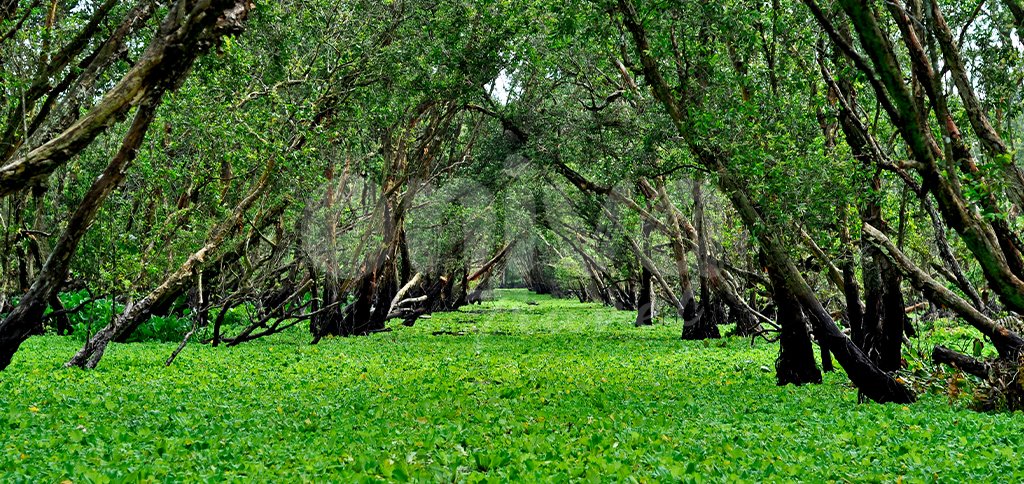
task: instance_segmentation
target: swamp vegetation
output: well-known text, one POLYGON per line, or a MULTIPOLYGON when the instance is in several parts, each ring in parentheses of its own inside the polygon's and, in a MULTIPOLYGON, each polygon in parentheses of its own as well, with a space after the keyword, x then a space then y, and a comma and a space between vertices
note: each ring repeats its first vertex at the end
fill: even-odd
MULTIPOLYGON (((15 481, 79 477, 85 481, 181 480, 438 481, 638 480, 642 481, 893 480, 902 475, 906 482, 986 480, 997 474, 1011 480, 1021 478, 1017 457, 1024 427, 1017 414, 971 412, 969 391, 950 396, 944 384, 921 387, 921 400, 913 405, 855 405, 856 391, 840 372, 826 373, 823 384, 801 387, 774 385, 775 344, 741 338, 680 342, 676 325, 662 324, 636 329, 630 314, 599 305, 532 295, 521 290, 499 290, 499 299, 365 338, 328 338, 313 347, 300 327, 235 348, 190 347, 167 369, 161 364, 176 343, 133 343, 115 350, 92 372, 68 372, 52 364, 78 344, 55 335, 31 339, 24 351, 29 356, 8 370, 15 377, 0 384, 8 408, 0 421, 9 434, 0 457, 0 469, 15 481)), ((972 336, 947 323, 923 330, 928 341, 954 345, 970 341, 972 336)), ((935 374, 928 358, 910 362, 920 381, 956 379, 953 371, 935 374)))
POLYGON ((595 477, 667 481, 709 475, 739 479, 972 479, 1017 473, 1017 411, 1024 409, 1024 172, 1018 146, 1024 139, 1024 8, 1019 0, 727 0, 722 2, 613 0, 352 0, 0 0, 0 405, 0 428, 11 432, 0 454, 0 469, 16 479, 208 479, 259 477, 482 480, 595 477))

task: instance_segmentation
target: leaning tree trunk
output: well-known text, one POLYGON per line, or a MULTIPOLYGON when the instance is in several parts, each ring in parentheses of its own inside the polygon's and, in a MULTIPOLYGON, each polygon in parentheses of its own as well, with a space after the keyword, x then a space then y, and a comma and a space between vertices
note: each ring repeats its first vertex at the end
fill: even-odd
POLYGON ((502 271, 518 239, 515 239, 508 243, 498 250, 496 254, 479 269, 467 277, 467 289, 469 283, 479 281, 473 290, 467 294, 465 304, 481 303, 483 300, 485 292, 491 289, 494 274, 502 271))
MULTIPOLYGON (((1007 307, 1017 312, 1024 312, 1024 262, 1016 244, 1015 237, 1000 217, 986 219, 985 213, 1001 213, 989 182, 980 168, 948 108, 946 93, 941 88, 942 73, 933 71, 930 61, 905 12, 895 3, 885 4, 901 32, 913 72, 927 94, 938 125, 944 130, 943 136, 948 143, 948 153, 939 147, 934 133, 928 122, 931 114, 915 103, 896 53, 875 10, 866 4, 866 0, 840 0, 841 4, 878 76, 871 76, 871 84, 892 122, 906 143, 915 162, 913 167, 933 196, 947 225, 958 233, 979 264, 989 284, 1007 307), (966 198, 958 186, 962 174, 982 192, 978 200, 966 198)), ((831 36, 835 36, 835 30, 828 19, 814 6, 811 11, 831 36)), ((871 69, 862 61, 856 66, 863 72, 871 69)), ((958 83, 958 89, 972 89, 969 83, 958 83)), ((984 138, 986 132, 979 130, 976 134, 984 138)), ((835 44, 846 43, 837 38, 835 44)), ((939 15, 936 8, 931 15, 939 15)))
POLYGON ((178 0, 169 6, 167 14, 149 44, 122 79, 103 95, 90 110, 65 130, 43 144, 14 159, 0 167, 0 199, 21 189, 28 183, 47 176, 87 147, 114 122, 127 114, 131 108, 148 99, 154 92, 177 88, 190 70, 196 57, 214 45, 222 36, 240 33, 249 12, 250 2, 234 0, 216 0, 205 2, 178 0))
POLYGON ((39 274, 16 308, 0 323, 0 370, 6 368, 19 347, 39 325, 48 303, 57 298, 57 294, 63 284, 78 246, 106 199, 125 177, 127 168, 135 157, 156 112, 159 95, 140 106, 119 150, 102 174, 93 183, 76 210, 68 220, 66 227, 39 274))
POLYGON ((916 400, 914 393, 888 373, 881 370, 841 331, 829 313, 817 298, 777 239, 765 229, 763 221, 746 193, 742 184, 732 173, 720 168, 719 179, 723 189, 728 193, 741 217, 752 233, 756 234, 766 256, 766 263, 770 270, 776 271, 779 282, 783 283, 799 304, 810 321, 818 338, 825 343, 858 389, 869 398, 879 403, 892 402, 908 403, 916 400))
POLYGON ((193 254, 177 269, 165 278, 165 280, 142 299, 129 307, 87 341, 82 349, 73 356, 65 365, 86 368, 95 368, 110 342, 132 332, 150 317, 154 306, 166 300, 169 294, 173 294, 193 276, 210 255, 244 225, 242 221, 246 212, 263 193, 276 166, 272 158, 260 178, 248 196, 238 203, 230 215, 215 228, 203 247, 193 254))
MULTIPOLYGON (((683 231, 684 221, 678 209, 671 199, 661 177, 656 180, 656 188, 647 190, 657 195, 659 206, 669 219, 668 234, 670 238, 670 245, 680 285, 680 300, 682 304, 679 314, 685 321, 695 319, 697 311, 695 295, 693 290, 686 251, 686 242, 694 243, 685 239, 683 231)), ((686 226, 691 229, 690 225, 686 226)))
POLYGON ((978 330, 992 341, 1002 359, 1016 360, 1024 350, 1024 338, 992 319, 942 284, 936 281, 918 267, 883 234, 869 225, 865 225, 863 229, 869 241, 883 250, 896 269, 906 277, 916 289, 920 290, 929 300, 950 308, 966 322, 978 330))

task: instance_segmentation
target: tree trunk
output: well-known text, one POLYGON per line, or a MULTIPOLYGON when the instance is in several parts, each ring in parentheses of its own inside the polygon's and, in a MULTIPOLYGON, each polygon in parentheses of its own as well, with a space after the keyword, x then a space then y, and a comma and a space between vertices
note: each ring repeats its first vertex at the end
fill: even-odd
POLYGON ((683 233, 683 220, 677 208, 669 196, 663 178, 657 178, 656 183, 656 192, 660 207, 669 219, 669 229, 670 243, 680 285, 680 299, 682 306, 679 316, 686 320, 694 319, 697 311, 695 298, 690 275, 686 249, 686 242, 690 242, 690 245, 694 245, 691 241, 687 241, 683 233))
POLYGON ((937 364, 944 364, 952 366, 965 372, 983 379, 988 379, 990 370, 990 365, 984 362, 966 355, 962 354, 940 345, 936 345, 933 350, 932 357, 933 362, 937 364))
POLYGON ((132 332, 141 324, 151 316, 153 307, 166 299, 190 279, 206 260, 209 255, 214 252, 233 234, 243 226, 242 221, 246 212, 263 193, 276 166, 272 158, 266 167, 263 174, 247 197, 240 201, 229 217, 220 223, 213 231, 202 248, 195 252, 177 269, 166 277, 164 281, 138 302, 130 305, 108 325, 103 328, 87 341, 82 349, 67 362, 65 366, 78 366, 84 368, 95 368, 110 342, 132 332))
POLYGON ((785 282, 774 269, 768 269, 771 282, 772 297, 777 306, 777 318, 781 329, 780 340, 780 352, 775 365, 778 386, 790 384, 798 385, 822 382, 822 376, 816 364, 814 352, 805 317, 798 301, 790 292, 785 282))
MULTIPOLYGON (((636 327, 653 325, 655 314, 656 304, 653 289, 653 273, 648 269, 646 265, 642 265, 640 279, 640 285, 637 300, 637 316, 634 323, 636 327)), ((642 222, 642 234, 643 240, 642 245, 647 257, 650 257, 650 238, 653 227, 649 222, 642 222)))
MULTIPOLYGON (((1024 281, 1021 274, 1021 255, 1015 246, 1012 234, 998 218, 989 223, 981 211, 999 213, 998 204, 992 202, 991 190, 973 159, 973 155, 946 109, 945 93, 936 88, 941 85, 918 38, 908 26, 910 21, 896 4, 887 5, 900 28, 904 42, 909 51, 914 75, 919 77, 935 110, 938 124, 944 127, 951 149, 950 154, 944 154, 927 123, 928 115, 918 109, 907 87, 895 53, 872 8, 863 0, 841 0, 840 4, 849 17, 878 76, 870 79, 873 88, 894 125, 899 131, 916 163, 914 167, 933 196, 948 226, 958 232, 968 249, 973 253, 992 289, 998 294, 1005 305, 1016 312, 1024 312, 1024 281), (977 207, 961 193, 957 174, 953 166, 954 160, 983 193, 977 207)), ((817 11, 815 15, 832 36, 831 23, 817 11)), ((857 67, 864 72, 869 68, 861 61, 857 67)))
POLYGON ((125 177, 127 169, 133 160, 155 115, 160 92, 154 98, 141 105, 118 151, 104 171, 94 182, 67 223, 65 229, 40 272, 17 306, 0 324, 0 370, 6 368, 19 347, 38 325, 49 302, 55 299, 67 276, 70 265, 78 246, 106 199, 125 177))
MULTIPOLYGON (((348 306, 336 311, 327 311, 311 323, 315 343, 325 336, 343 336, 366 335, 384 330, 391 302, 399 289, 398 278, 400 274, 401 239, 405 220, 405 208, 402 200, 389 194, 386 188, 382 195, 381 225, 382 237, 381 245, 364 260, 359 276, 350 283, 354 289, 353 300, 348 306)), ((344 298, 347 284, 329 278, 325 283, 325 304, 335 304, 344 298)))
MULTIPOLYGON (((899 273, 872 243, 865 241, 862 248, 862 273, 865 292, 865 309, 862 326, 865 334, 865 343, 862 348, 884 371, 898 371, 901 367, 902 353, 901 353, 903 333, 906 322, 905 306, 900 287, 901 279, 899 273)), ((882 225, 878 217, 870 217, 865 221, 865 225, 874 224, 882 225)))
POLYGON ((685 319, 681 339, 690 340, 716 339, 721 337, 718 325, 725 323, 725 310, 721 301, 718 296, 719 288, 722 283, 717 263, 711 255, 704 217, 704 205, 702 189, 703 179, 693 179, 692 184, 692 194, 694 201, 694 225, 696 230, 697 246, 697 256, 700 287, 700 299, 696 313, 692 319, 685 319))

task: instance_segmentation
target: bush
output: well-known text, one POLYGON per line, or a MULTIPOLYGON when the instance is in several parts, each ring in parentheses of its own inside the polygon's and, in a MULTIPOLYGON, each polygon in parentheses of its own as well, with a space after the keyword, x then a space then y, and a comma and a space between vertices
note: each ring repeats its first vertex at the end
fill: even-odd
MULTIPOLYGON (((83 342, 88 334, 92 334, 110 322, 112 314, 111 299, 100 299, 86 304, 81 310, 68 314, 68 318, 74 330, 73 336, 83 342)), ((61 294, 59 298, 66 309, 70 310, 75 308, 92 297, 87 291, 82 290, 77 292, 61 294)), ((116 304, 114 308, 119 312, 123 310, 123 305, 116 304)))
MULTIPOLYGON (((136 330, 127 341, 132 342, 153 341, 170 342, 178 342, 192 326, 189 310, 182 316, 153 316, 136 330)), ((124 310, 124 304, 112 304, 109 298, 89 302, 81 310, 67 315, 74 330, 73 336, 80 341, 84 341, 87 335, 93 334, 111 322, 113 310, 118 314, 124 310)), ((76 292, 61 294, 60 299, 65 308, 72 309, 89 300, 91 296, 85 290, 76 292)))
POLYGON ((192 327, 192 321, 190 315, 190 311, 186 310, 182 317, 172 315, 164 316, 152 316, 144 323, 137 328, 133 334, 129 337, 128 342, 160 341, 161 342, 179 342, 192 327))

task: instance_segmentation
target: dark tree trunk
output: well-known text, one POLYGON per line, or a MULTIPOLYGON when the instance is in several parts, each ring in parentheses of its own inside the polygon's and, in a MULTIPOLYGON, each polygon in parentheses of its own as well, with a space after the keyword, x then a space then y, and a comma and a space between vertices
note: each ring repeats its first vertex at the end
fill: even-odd
POLYGON ((745 337, 754 335, 762 330, 762 326, 756 317, 747 310, 737 305, 730 304, 727 316, 727 320, 735 324, 735 329, 731 334, 737 336, 745 337))
POLYGON ((884 292, 882 299, 882 321, 878 366, 884 371, 899 371, 902 367, 902 345, 905 329, 909 323, 906 316, 905 307, 905 301, 902 293, 901 284, 902 279, 898 271, 890 264, 888 260, 882 257, 880 262, 884 292))
POLYGON ((70 265, 79 243, 86 233, 106 199, 125 177, 127 168, 134 159, 149 127, 154 118, 160 95, 158 94, 140 106, 119 150, 101 175, 92 185, 75 211, 69 219, 65 229, 40 272, 17 306, 0 324, 0 370, 6 368, 19 347, 38 327, 46 308, 56 297, 67 276, 70 265))
POLYGON ((990 369, 990 365, 982 361, 955 351, 940 345, 936 345, 933 350, 932 357, 934 363, 952 366, 965 372, 983 379, 988 379, 990 369))
POLYGON ((769 267, 769 274, 771 281, 772 297, 776 304, 778 322, 781 328, 780 340, 780 352, 775 364, 776 370, 777 384, 781 386, 789 384, 799 385, 822 382, 822 376, 817 366, 807 322, 799 302, 789 290, 777 271, 769 267))
POLYGON ((846 307, 847 322, 850 328, 851 338, 854 344, 863 350, 866 343, 865 331, 863 326, 864 316, 864 307, 861 302, 859 286, 856 278, 853 241, 850 236, 846 207, 841 207, 841 219, 840 236, 843 247, 843 255, 840 262, 843 280, 843 290, 846 307))
POLYGON ((66 311, 67 311, 62 302, 59 298, 57 293, 60 289, 56 289, 48 302, 53 311, 51 319, 56 329, 58 335, 64 336, 72 334, 74 330, 66 311))
POLYGON ((697 256, 700 286, 700 299, 696 313, 692 319, 685 319, 681 339, 686 340, 696 340, 721 338, 718 325, 726 322, 725 309, 719 296, 720 287, 723 282, 717 266, 717 261, 711 256, 704 216, 704 207, 701 178, 692 181, 692 193, 694 201, 694 217, 697 240, 697 256))
MULTIPOLYGON (((385 195, 382 227, 383 237, 382 246, 365 260, 360 275, 351 283, 354 290, 353 301, 340 310, 324 312, 321 316, 310 321, 315 343, 325 336, 353 336, 366 335, 384 330, 392 300, 399 290, 398 279, 400 272, 401 239, 404 228, 405 208, 401 200, 389 199, 385 195)), ((324 284, 324 304, 338 304, 345 295, 345 285, 335 278, 328 277, 324 284)))
MULTIPOLYGON (((637 300, 637 315, 634 324, 636 327, 653 325, 653 321, 655 316, 655 300, 653 288, 654 281, 652 272, 644 265, 642 265, 640 279, 640 285, 637 300)), ((649 222, 642 223, 643 249, 649 257, 650 245, 649 240, 653 227, 649 222)))
MULTIPOLYGON (((902 367, 902 344, 904 329, 907 323, 904 300, 901 288, 901 276, 875 245, 865 240, 862 244, 862 265, 863 283, 865 290, 865 309, 862 326, 865 333, 865 344, 862 348, 883 371, 897 371, 902 367)), ((868 202, 862 211, 863 224, 878 228, 886 226, 882 220, 880 206, 872 200, 868 202)), ((874 190, 880 189, 880 179, 876 176, 873 181, 874 190)))
POLYGON ((886 251, 887 255, 896 268, 919 290, 931 301, 942 306, 951 308, 958 316, 990 338, 1002 359, 1016 360, 1024 349, 1024 338, 995 321, 947 288, 933 279, 925 272, 915 265, 883 234, 869 225, 864 225, 863 229, 870 241, 886 251))
POLYGON ((820 338, 819 341, 820 356, 821 360, 822 371, 826 372, 830 372, 834 371, 834 365, 832 360, 831 353, 828 349, 827 344, 824 338, 820 338))

